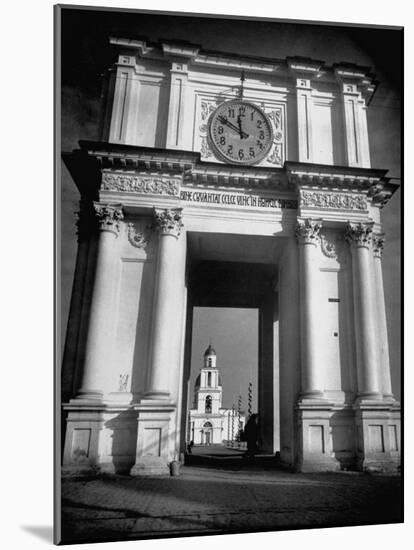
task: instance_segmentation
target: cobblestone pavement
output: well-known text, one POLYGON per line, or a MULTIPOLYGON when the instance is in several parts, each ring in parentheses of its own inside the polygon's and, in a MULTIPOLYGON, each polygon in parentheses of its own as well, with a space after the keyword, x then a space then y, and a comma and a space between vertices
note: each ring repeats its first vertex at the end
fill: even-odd
POLYGON ((234 460, 227 465, 221 462, 218 468, 196 463, 182 467, 180 477, 150 478, 133 478, 118 475, 89 478, 65 478, 62 483, 62 537, 64 542, 125 540, 176 535, 199 535, 216 533, 273 530, 293 528, 356 525, 382 523, 397 523, 402 521, 402 504, 401 481, 399 476, 384 476, 355 473, 295 474, 269 467, 260 459, 247 466, 234 460))

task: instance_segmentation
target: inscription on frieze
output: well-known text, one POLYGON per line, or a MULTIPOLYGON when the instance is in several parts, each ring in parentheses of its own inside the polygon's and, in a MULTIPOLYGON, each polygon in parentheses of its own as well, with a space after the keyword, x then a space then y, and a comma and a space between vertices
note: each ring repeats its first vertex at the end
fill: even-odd
POLYGON ((104 172, 102 175, 102 189, 110 191, 118 191, 135 193, 163 195, 178 196, 180 187, 179 181, 171 178, 151 177, 129 174, 123 174, 104 172))
POLYGON ((300 193, 300 206, 303 207, 324 208, 331 209, 356 210, 367 210, 367 199, 362 195, 339 193, 331 193, 311 191, 306 191, 302 190, 300 193))
POLYGON ((191 203, 207 205, 242 208, 260 208, 283 209, 297 209, 298 205, 298 201, 294 199, 264 196, 255 194, 251 194, 220 192, 198 191, 187 189, 182 189, 180 193, 180 200, 191 203))

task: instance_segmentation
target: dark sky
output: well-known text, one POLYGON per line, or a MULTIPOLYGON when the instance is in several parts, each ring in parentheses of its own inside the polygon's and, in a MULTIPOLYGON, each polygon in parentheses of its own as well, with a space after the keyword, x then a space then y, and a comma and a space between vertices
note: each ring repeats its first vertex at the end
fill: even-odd
MULTIPOLYGON (((144 38, 153 43, 161 39, 178 39, 198 44, 204 49, 271 58, 284 58, 288 56, 304 56, 325 61, 329 65, 336 62, 348 62, 370 67, 380 84, 368 110, 368 124, 370 137, 372 167, 388 169, 391 177, 400 178, 401 140, 402 32, 393 29, 288 23, 282 22, 226 19, 109 11, 62 9, 62 149, 67 151, 76 148, 79 139, 96 139, 99 110, 100 75, 112 64, 114 53, 107 40, 112 35, 133 38, 144 38)), ((240 345, 240 334, 252 334, 252 327, 257 325, 256 312, 237 318, 232 311, 212 311, 197 312, 194 336, 194 368, 198 371, 202 354, 209 343, 205 331, 217 332, 219 363, 227 366, 228 373, 238 371, 243 387, 247 386, 251 362, 258 359, 254 341, 249 339, 249 350, 240 345), (229 333, 222 339, 222 331, 216 327, 228 326, 229 333)), ((400 395, 400 190, 383 210, 383 222, 387 237, 383 261, 394 394, 400 395)), ((73 212, 77 210, 78 193, 67 171, 63 168, 62 191, 62 334, 65 334, 76 249, 76 243, 73 212)), ((231 405, 232 394, 240 392, 237 384, 228 390, 226 405, 231 405)))

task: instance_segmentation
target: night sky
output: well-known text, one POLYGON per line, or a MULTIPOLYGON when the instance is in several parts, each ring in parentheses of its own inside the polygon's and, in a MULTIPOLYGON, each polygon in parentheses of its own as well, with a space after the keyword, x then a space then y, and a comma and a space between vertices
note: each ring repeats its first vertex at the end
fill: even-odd
MULTIPOLYGON (((66 9, 62 9, 61 58, 62 80, 62 151, 69 151, 76 148, 79 139, 97 139, 101 75, 114 61, 114 52, 107 41, 110 35, 129 38, 143 38, 153 43, 161 39, 180 39, 200 45, 202 49, 273 58, 284 58, 288 56, 304 56, 325 61, 327 65, 344 61, 370 67, 380 83, 368 110, 372 168, 389 169, 389 177, 400 178, 401 142, 402 33, 397 30, 360 27, 347 27, 280 23, 267 20, 262 21, 226 19, 109 11, 66 9)), ((202 355, 212 337, 225 387, 225 406, 231 406, 233 397, 241 391, 245 401, 247 385, 251 377, 255 383, 257 364, 257 311, 209 310, 195 312, 193 347, 193 367, 196 372, 201 365, 202 355)), ((384 209, 382 219, 387 238, 383 258, 383 265, 394 395, 400 396, 400 189, 384 209)), ((78 192, 65 167, 62 168, 62 343, 64 342, 76 250, 74 213, 78 208, 78 192)))

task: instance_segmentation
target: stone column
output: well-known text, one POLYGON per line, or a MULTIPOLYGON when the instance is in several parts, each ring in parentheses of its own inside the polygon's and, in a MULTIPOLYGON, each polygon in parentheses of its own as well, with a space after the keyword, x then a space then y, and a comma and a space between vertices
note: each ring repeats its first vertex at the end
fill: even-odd
POLYGON ((72 397, 74 389, 74 382, 76 371, 76 360, 79 343, 79 338, 83 297, 88 258, 89 242, 93 224, 93 210, 91 204, 85 200, 81 200, 79 212, 77 212, 77 236, 78 246, 72 290, 65 345, 62 366, 61 383, 63 403, 72 397))
POLYGON ((317 247, 319 240, 319 232, 322 226, 320 222, 310 219, 297 221, 296 235, 299 245, 300 305, 301 321, 300 325, 301 339, 301 374, 302 388, 301 395, 302 399, 323 399, 323 382, 320 378, 318 367, 317 335, 320 311, 317 295, 318 282, 317 247))
POLYGON ((371 246, 373 221, 369 223, 349 223, 347 228, 346 239, 351 246, 352 260, 353 286, 356 348, 358 387, 359 397, 363 399, 381 399, 381 391, 378 364, 377 341, 377 314, 374 287, 374 276, 372 268, 371 246))
POLYGON ((175 330, 177 319, 181 319, 182 307, 182 290, 183 284, 185 255, 181 253, 179 239, 182 226, 182 209, 159 210, 155 209, 155 222, 159 235, 157 271, 154 294, 151 359, 147 382, 146 397, 164 399, 169 397, 169 370, 175 358, 177 346, 181 346, 181 338, 178 343, 172 336, 175 330))
POLYGON ((387 399, 393 399, 390 368, 387 326, 384 290, 383 283, 382 264, 381 259, 384 246, 384 234, 374 234, 373 239, 374 266, 376 285, 376 298, 378 326, 378 346, 380 361, 382 380, 382 389, 383 397, 387 399))
POLYGON ((122 208, 118 205, 106 205, 94 202, 94 207, 98 222, 99 236, 95 275, 86 345, 84 366, 81 384, 76 398, 85 400, 94 399, 101 399, 107 388, 108 370, 112 348, 116 281, 117 277, 117 263, 116 242, 120 229, 120 222, 123 218, 122 208))

